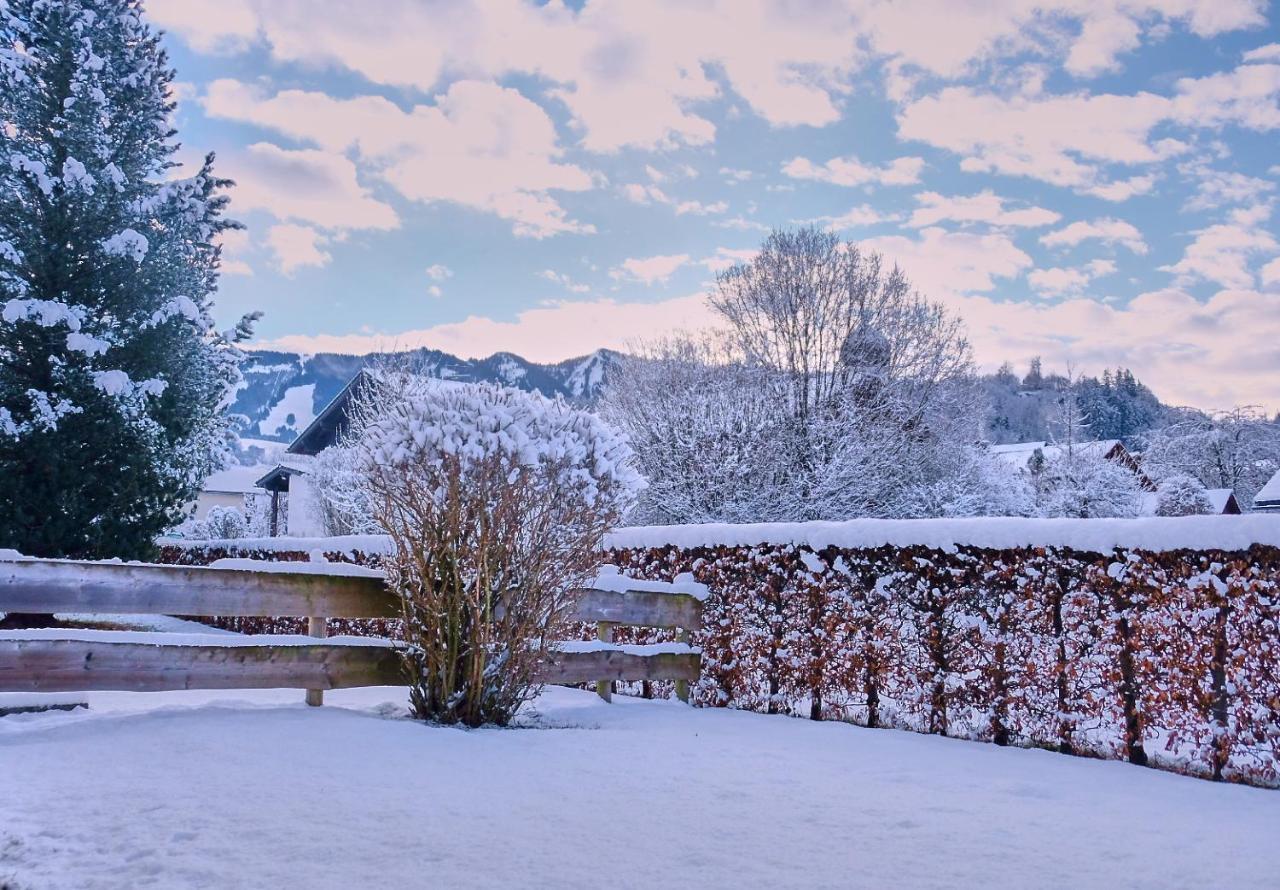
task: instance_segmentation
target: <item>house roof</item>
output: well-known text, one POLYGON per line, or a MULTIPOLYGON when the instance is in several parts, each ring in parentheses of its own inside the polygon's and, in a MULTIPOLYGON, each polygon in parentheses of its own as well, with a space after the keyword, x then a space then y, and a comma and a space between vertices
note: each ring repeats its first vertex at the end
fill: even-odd
MULTIPOLYGON (((1023 469, 1036 450, 1040 450, 1047 461, 1054 461, 1065 453, 1065 449, 1061 446, 1044 441, 1029 442, 994 445, 990 447, 990 452, 1014 469, 1023 469)), ((1079 443, 1072 447, 1076 453, 1092 456, 1109 457, 1118 446, 1122 447, 1120 440, 1116 439, 1101 440, 1079 443)))
POLYGON ((367 371, 363 369, 357 373, 287 448, 288 454, 303 455, 314 455, 333 445, 346 427, 349 407, 359 384, 365 377, 367 371))
POLYGON ((266 465, 258 465, 248 466, 236 465, 214 472, 207 477, 201 486, 201 491, 213 493, 252 493, 256 487, 256 482, 270 467, 266 465))
POLYGON ((254 482, 255 487, 269 491, 289 491, 289 478, 296 475, 302 475, 306 474, 306 467, 298 463, 281 463, 271 468, 254 482))
POLYGON ((1269 507, 1280 508, 1280 471, 1277 471, 1254 497, 1254 507, 1269 507))

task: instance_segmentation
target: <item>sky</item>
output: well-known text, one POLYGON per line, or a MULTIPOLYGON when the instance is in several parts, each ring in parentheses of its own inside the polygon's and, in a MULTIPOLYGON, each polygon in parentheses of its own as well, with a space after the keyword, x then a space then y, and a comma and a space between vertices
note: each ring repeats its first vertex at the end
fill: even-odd
POLYGON ((1045 366, 1090 374, 1118 364, 1131 368, 1166 401, 1213 409, 1245 404, 1280 410, 1280 8, 1257 0, 736 0, 529 2, 521 0, 148 0, 178 73, 176 121, 186 161, 216 150, 219 171, 235 180, 231 214, 247 227, 227 236, 217 309, 221 321, 262 309, 258 345, 304 352, 364 352, 430 345, 469 358, 507 351, 550 362, 715 323, 705 299, 718 271, 750 258, 771 229, 817 224, 897 262, 921 291, 964 318, 981 368, 1043 356, 1045 366))

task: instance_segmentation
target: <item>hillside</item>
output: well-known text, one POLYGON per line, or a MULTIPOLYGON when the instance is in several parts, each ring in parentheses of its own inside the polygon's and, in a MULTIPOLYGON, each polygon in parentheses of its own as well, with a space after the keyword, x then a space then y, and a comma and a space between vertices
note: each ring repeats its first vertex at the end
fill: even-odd
POLYGON ((554 364, 537 364, 510 353, 498 353, 483 359, 467 360, 436 350, 423 349, 390 355, 380 353, 361 356, 322 353, 310 355, 273 351, 251 351, 241 366, 244 379, 231 410, 246 417, 249 422, 243 437, 290 442, 363 366, 389 361, 441 379, 498 383, 586 404, 594 403, 620 356, 610 350, 598 350, 589 355, 554 364))

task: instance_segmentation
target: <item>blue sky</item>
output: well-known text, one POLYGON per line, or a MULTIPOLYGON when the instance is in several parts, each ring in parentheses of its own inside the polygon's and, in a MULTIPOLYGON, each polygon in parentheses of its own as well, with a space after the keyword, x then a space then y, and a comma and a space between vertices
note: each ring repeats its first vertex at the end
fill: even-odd
POLYGON ((1253 0, 1141 0, 1043 3, 850 0, 553 3, 294 0, 150 0, 150 17, 163 28, 180 83, 177 121, 186 156, 216 149, 221 171, 238 180, 232 210, 249 228, 228 241, 218 309, 225 320, 261 308, 260 342, 305 351, 367 351, 426 344, 471 357, 506 349, 550 361, 712 322, 703 297, 717 269, 750 256, 770 227, 816 222, 881 252, 966 320, 981 366, 1043 354, 1047 364, 1092 373, 1114 364, 1130 365, 1167 400, 1212 408, 1252 402, 1280 409, 1280 238, 1274 210, 1280 169, 1280 34, 1277 9, 1253 0))

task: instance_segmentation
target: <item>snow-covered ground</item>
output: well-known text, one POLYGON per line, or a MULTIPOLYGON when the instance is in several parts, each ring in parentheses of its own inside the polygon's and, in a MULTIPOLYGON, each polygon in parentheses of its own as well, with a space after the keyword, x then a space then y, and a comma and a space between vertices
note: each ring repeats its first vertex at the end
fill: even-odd
POLYGON ((614 697, 612 707, 583 692, 552 688, 539 700, 531 728, 475 731, 425 726, 403 718, 403 689, 383 688, 328 693, 326 708, 306 708, 297 692, 89 694, 91 709, 0 718, 0 886, 21 888, 188 887, 692 887, 1274 887, 1280 863, 1274 836, 1280 821, 1280 792, 1222 785, 1119 764, 880 730, 614 697))

